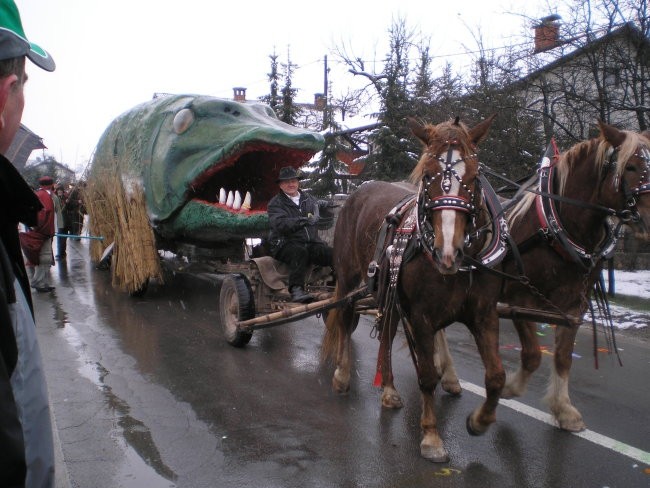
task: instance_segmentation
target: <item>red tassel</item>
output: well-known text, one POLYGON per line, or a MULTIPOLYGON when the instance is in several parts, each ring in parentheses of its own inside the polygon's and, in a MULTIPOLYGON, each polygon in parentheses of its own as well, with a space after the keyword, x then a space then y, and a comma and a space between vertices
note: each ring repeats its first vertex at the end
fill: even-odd
POLYGON ((382 374, 380 370, 379 369, 376 373, 373 384, 373 386, 377 387, 381 387, 382 385, 382 374))

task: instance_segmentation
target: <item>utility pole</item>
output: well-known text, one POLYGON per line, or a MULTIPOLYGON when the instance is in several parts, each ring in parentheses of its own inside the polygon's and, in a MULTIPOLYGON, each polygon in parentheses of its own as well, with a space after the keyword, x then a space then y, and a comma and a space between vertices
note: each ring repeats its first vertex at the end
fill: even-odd
POLYGON ((330 124, 329 115, 329 111, 328 104, 329 106, 328 95, 328 60, 327 55, 324 55, 324 84, 323 95, 324 99, 323 116, 323 130, 327 129, 330 124))

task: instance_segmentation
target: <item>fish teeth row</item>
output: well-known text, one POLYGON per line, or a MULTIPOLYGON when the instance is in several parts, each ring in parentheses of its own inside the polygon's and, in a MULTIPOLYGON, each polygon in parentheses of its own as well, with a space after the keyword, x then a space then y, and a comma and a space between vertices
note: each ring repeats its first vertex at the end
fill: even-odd
POLYGON ((250 192, 246 192, 243 202, 242 203, 241 193, 238 191, 230 191, 226 192, 225 188, 221 188, 219 194, 219 204, 223 204, 230 208, 234 210, 250 210, 251 206, 251 196, 250 192))

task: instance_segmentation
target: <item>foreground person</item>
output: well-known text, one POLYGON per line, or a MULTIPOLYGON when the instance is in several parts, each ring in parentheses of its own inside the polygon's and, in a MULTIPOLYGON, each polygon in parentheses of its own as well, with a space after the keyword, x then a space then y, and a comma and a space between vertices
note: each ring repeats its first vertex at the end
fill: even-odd
POLYGON ((0 486, 54 487, 54 460, 52 430, 47 392, 36 334, 29 284, 19 244, 18 222, 36 226, 36 214, 42 207, 38 198, 13 166, 3 155, 9 147, 20 125, 24 106, 25 62, 26 57, 40 67, 48 71, 54 70, 55 64, 46 52, 26 40, 18 10, 13 0, 0 0, 0 279, 0 442, 0 486), (22 435, 16 431, 16 421, 22 428, 22 435), (10 377, 10 387, 6 382, 10 377))

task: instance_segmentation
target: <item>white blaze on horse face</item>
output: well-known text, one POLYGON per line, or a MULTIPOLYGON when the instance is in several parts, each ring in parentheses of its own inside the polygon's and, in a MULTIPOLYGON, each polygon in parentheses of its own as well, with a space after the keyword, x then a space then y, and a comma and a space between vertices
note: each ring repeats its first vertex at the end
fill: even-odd
MULTIPOLYGON (((442 261, 444 266, 451 268, 454 262, 455 254, 454 238, 456 225, 456 218, 460 217, 459 212, 449 209, 445 209, 441 211, 442 238, 443 236, 442 251, 442 261)), ((445 195, 455 196, 459 196, 460 187, 460 183, 456 177, 452 175, 451 180, 451 190, 445 195)), ((461 161, 453 167, 461 180, 464 176, 466 169, 464 161, 461 161)), ((451 161, 457 161, 462 157, 458 150, 453 150, 451 157, 451 161)))

